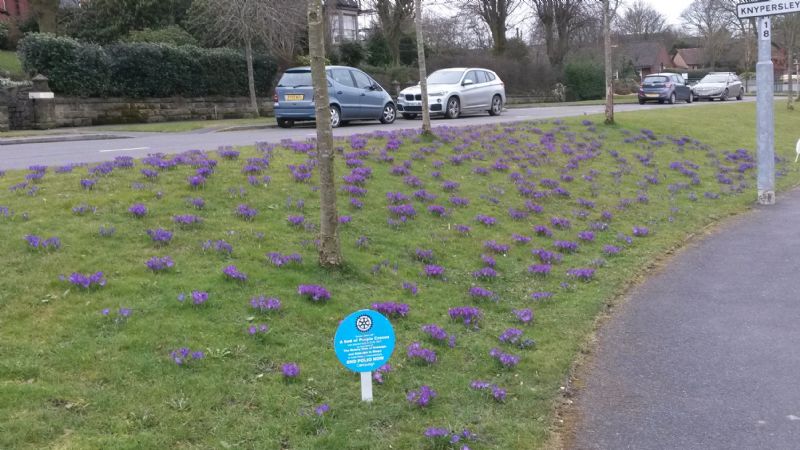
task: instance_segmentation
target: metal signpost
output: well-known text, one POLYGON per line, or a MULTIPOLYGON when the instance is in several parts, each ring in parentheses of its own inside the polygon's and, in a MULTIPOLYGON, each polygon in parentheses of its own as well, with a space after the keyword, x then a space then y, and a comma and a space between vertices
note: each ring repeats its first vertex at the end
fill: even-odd
POLYGON ((340 323, 334 338, 334 350, 339 361, 349 370, 360 373, 362 401, 371 402, 373 398, 372 393, 372 372, 387 363, 395 347, 395 334, 391 324, 386 317, 375 311, 366 309, 357 311, 349 315, 340 323))
POLYGON ((774 113, 774 96, 773 92, 774 76, 774 70, 771 58, 772 54, 772 29, 770 16, 796 12, 800 12, 800 0, 770 0, 761 2, 741 3, 737 5, 737 15, 739 19, 756 18, 758 33, 758 61, 756 66, 757 86, 757 149, 758 171, 757 185, 758 193, 758 203, 764 205, 771 205, 775 203, 774 113))

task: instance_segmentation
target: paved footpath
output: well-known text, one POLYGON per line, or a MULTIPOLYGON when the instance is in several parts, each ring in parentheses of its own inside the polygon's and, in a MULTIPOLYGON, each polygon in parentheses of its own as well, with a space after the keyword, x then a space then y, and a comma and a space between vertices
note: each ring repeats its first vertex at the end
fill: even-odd
POLYGON ((761 207, 730 221, 668 262, 665 268, 632 292, 627 301, 601 329, 596 353, 582 374, 584 389, 578 393, 572 423, 568 424, 575 432, 569 448, 622 450, 627 449, 752 449, 787 450, 800 449, 800 189, 780 195, 775 207, 761 207))

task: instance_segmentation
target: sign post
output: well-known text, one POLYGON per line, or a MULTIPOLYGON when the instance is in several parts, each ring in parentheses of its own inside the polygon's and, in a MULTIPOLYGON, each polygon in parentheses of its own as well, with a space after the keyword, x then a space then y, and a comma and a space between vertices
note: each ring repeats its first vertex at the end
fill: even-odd
POLYGON ((791 13, 800 12, 800 0, 768 0, 756 2, 741 3, 736 6, 738 19, 755 18, 757 22, 758 36, 758 61, 756 66, 757 86, 757 152, 758 174, 757 182, 758 198, 758 203, 764 205, 773 205, 775 201, 774 112, 774 95, 773 91, 774 77, 774 67, 771 59, 772 53, 772 27, 770 16, 791 13))
POLYGON ((369 402, 373 401, 372 388, 372 372, 387 363, 395 347, 395 334, 390 322, 386 317, 375 311, 364 309, 350 314, 340 323, 334 338, 334 350, 339 361, 349 370, 360 373, 362 401, 369 402))

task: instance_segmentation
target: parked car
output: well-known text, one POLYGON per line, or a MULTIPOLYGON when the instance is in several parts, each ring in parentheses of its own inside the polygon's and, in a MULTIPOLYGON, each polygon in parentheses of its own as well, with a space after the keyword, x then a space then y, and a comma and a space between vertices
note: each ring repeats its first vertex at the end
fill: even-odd
POLYGON ((648 101, 657 101, 661 103, 667 102, 674 105, 677 101, 685 101, 688 103, 692 103, 694 99, 694 94, 681 75, 672 73, 658 73, 646 75, 638 92, 638 98, 639 104, 643 104, 648 101))
MULTIPOLYGON (((377 120, 385 124, 394 122, 397 114, 395 103, 389 94, 373 79, 359 69, 343 66, 326 66, 331 114, 331 126, 335 128, 352 120, 377 120)), ((292 127, 297 121, 315 121, 314 92, 310 67, 298 67, 285 70, 278 83, 273 98, 275 115, 278 126, 285 128, 292 127)))
POLYGON ((744 88, 740 79, 736 74, 728 72, 713 72, 708 74, 692 87, 696 99, 707 99, 712 102, 714 98, 718 98, 722 101, 726 101, 729 97, 734 97, 738 100, 742 100, 744 92, 744 88))
MULTIPOLYGON (((488 112, 491 116, 501 115, 506 99, 504 84, 494 71, 478 68, 449 68, 435 71, 427 77, 428 108, 431 115, 441 115, 451 119, 459 117, 463 113, 488 112)), ((405 89, 400 92, 397 99, 397 109, 405 119, 415 119, 422 111, 421 87, 417 85, 405 89)))

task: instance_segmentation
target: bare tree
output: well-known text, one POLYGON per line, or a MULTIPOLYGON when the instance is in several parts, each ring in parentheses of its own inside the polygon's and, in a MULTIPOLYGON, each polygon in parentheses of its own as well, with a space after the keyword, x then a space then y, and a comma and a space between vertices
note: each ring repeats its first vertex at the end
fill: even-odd
POLYGON ((715 68, 729 39, 730 35, 729 27, 730 23, 728 19, 725 15, 720 13, 723 9, 722 0, 694 0, 687 9, 682 12, 681 17, 684 21, 687 28, 691 31, 695 32, 704 42, 704 47, 708 65, 712 68, 715 68))
POLYGON ((793 74, 795 53, 800 39, 800 15, 796 14, 789 14, 791 15, 780 16, 773 19, 773 28, 776 32, 774 34, 786 51, 788 86, 787 110, 794 110, 794 78, 793 74))
POLYGON ((604 56, 606 93, 605 112, 605 123, 608 125, 614 124, 614 91, 612 65, 611 23, 616 14, 617 9, 619 5, 619 0, 601 0, 602 6, 603 29, 604 41, 604 56))
POLYGON ((393 64, 400 65, 400 40, 403 34, 403 30, 412 18, 414 10, 414 0, 373 0, 373 8, 377 15, 381 32, 386 41, 393 64))
POLYGON ((59 8, 59 0, 31 0, 30 5, 33 15, 36 20, 40 32, 56 33, 57 29, 57 16, 59 8))
POLYGON ((333 136, 331 125, 331 113, 328 89, 328 82, 325 67, 326 62, 325 47, 325 15, 323 11, 321 0, 310 0, 307 11, 309 35, 309 53, 315 102, 316 132, 316 146, 319 172, 320 176, 320 209, 319 262, 324 267, 339 267, 342 263, 342 258, 338 235, 338 218, 333 166, 334 158, 333 136))
POLYGON ((533 11, 541 27, 545 43, 547 56, 552 66, 560 69, 570 48, 572 35, 584 24, 587 18, 584 12, 584 3, 580 0, 530 0, 533 11))
POLYGON ((424 47, 423 21, 422 19, 423 13, 421 0, 415 0, 415 24, 417 45, 418 57, 418 63, 420 82, 421 93, 422 131, 423 135, 431 135, 431 129, 430 114, 428 104, 427 79, 426 61, 424 47))
POLYGON ((621 16, 617 22, 617 27, 620 32, 627 35, 632 35, 641 37, 646 40, 652 36, 663 32, 667 27, 667 18, 657 10, 642 0, 636 0, 621 16))
POLYGON ((522 3, 522 0, 460 0, 462 10, 468 14, 476 15, 486 24, 491 33, 493 44, 493 49, 496 54, 501 55, 505 53, 507 41, 506 32, 509 27, 509 20, 522 3))

